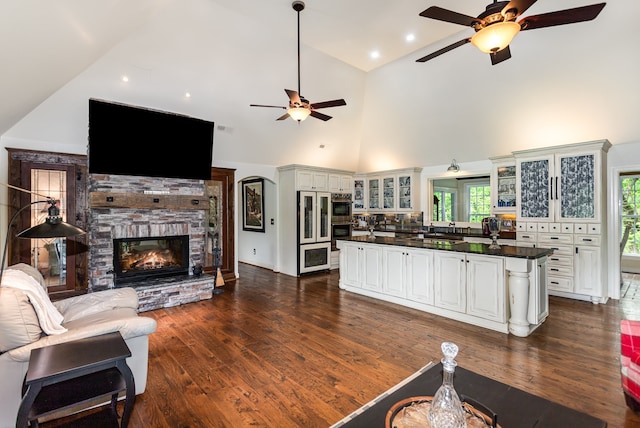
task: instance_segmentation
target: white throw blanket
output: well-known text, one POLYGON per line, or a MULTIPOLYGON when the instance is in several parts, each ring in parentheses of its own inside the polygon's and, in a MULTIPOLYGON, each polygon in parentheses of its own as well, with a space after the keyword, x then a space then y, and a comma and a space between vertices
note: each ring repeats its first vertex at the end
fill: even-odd
POLYGON ((49 335, 60 334, 68 330, 61 325, 64 317, 51 302, 46 292, 36 279, 25 273, 19 270, 7 269, 2 273, 2 282, 0 286, 22 290, 28 297, 33 306, 39 321, 42 331, 49 335))

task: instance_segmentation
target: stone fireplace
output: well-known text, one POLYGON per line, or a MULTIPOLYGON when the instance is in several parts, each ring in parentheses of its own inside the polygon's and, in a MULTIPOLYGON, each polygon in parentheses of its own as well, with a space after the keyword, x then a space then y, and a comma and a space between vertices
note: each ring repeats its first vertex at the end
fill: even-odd
MULTIPOLYGON (((89 238, 89 291, 97 291, 123 286, 133 286, 138 293, 141 311, 182 304, 212 297, 213 279, 212 275, 191 276, 194 266, 204 264, 205 238, 209 203, 205 197, 205 186, 202 180, 90 174, 89 178, 90 212, 88 224, 89 238), (161 238, 182 236, 181 243, 188 247, 182 249, 180 267, 171 266, 160 275, 143 278, 139 277, 141 269, 122 283, 122 268, 114 263, 114 254, 133 247, 138 253, 161 238), (115 243, 124 243, 130 244, 116 249, 115 243)), ((147 272, 152 271, 153 259, 147 257, 147 272)))

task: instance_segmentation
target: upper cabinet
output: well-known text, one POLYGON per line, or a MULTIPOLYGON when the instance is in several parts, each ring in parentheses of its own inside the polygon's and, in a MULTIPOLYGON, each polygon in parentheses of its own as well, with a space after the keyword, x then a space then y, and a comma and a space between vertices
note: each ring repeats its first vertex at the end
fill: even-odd
POLYGON ((329 192, 334 193, 352 193, 352 184, 353 176, 347 174, 329 173, 328 178, 329 192))
POLYGON ((295 169, 295 184, 296 190, 307 191, 318 191, 336 193, 351 193, 352 178, 352 174, 347 171, 335 170, 297 165, 284 166, 279 169, 295 169))
POLYGON ((516 162, 514 156, 504 156, 500 157, 490 158, 493 163, 491 175, 491 207, 492 215, 499 214, 511 213, 515 214, 516 210, 516 162))
POLYGON ((329 186, 328 173, 326 172, 309 169, 300 169, 296 171, 296 186, 297 190, 320 191, 329 191, 329 186))
POLYGON ((395 212, 414 212, 420 210, 420 176, 421 168, 412 168, 374 173, 354 177, 354 212, 368 212, 372 213, 395 212))
POLYGON ((353 180, 353 212, 366 212, 366 204, 367 202, 365 198, 366 191, 365 190, 366 180, 366 176, 356 175, 353 180))
POLYGON ((608 141, 592 142, 556 147, 552 149, 515 152, 517 181, 516 193, 517 220, 559 222, 566 221, 597 222, 601 221, 603 171, 602 164, 603 155, 611 145, 608 141))

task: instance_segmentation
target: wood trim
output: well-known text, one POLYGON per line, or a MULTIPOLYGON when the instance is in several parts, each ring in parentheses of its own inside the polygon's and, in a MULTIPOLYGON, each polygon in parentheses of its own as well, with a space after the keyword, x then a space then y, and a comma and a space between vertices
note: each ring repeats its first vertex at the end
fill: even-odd
POLYGON ((186 210, 206 210, 209 206, 206 197, 199 195, 143 194, 100 192, 90 192, 90 208, 123 208, 146 209, 163 209, 186 210))
MULTIPOLYGON (((221 226, 224 229, 222 234, 224 242, 222 243, 223 247, 223 253, 221 271, 224 281, 230 281, 235 280, 235 226, 235 169, 222 168, 212 167, 211 174, 211 180, 216 181, 221 181, 223 186, 224 192, 222 203, 222 212, 226 214, 221 226)), ((210 270, 205 267, 205 271, 210 270)))

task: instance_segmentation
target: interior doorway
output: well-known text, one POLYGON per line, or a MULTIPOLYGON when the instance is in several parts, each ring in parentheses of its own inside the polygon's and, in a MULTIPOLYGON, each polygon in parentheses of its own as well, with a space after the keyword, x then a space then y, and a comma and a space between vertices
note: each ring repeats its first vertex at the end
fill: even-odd
POLYGON ((620 228, 619 232, 620 240, 620 270, 624 273, 640 273, 640 235, 638 230, 640 226, 640 171, 626 171, 619 174, 619 184, 620 192, 619 196, 620 216, 619 220, 620 228))

